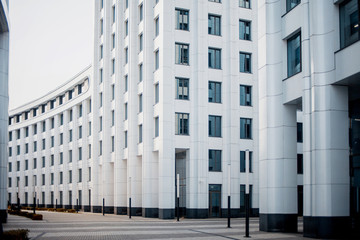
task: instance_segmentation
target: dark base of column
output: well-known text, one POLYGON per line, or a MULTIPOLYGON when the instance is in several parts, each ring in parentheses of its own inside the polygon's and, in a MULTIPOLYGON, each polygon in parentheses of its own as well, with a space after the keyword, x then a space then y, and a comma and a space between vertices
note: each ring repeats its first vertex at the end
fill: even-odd
MULTIPOLYGON (((142 208, 140 207, 132 207, 131 210, 131 216, 142 216, 142 208)), ((127 212, 128 214, 128 209, 130 208, 127 208, 127 212)))
POLYGON ((114 207, 112 206, 105 206, 105 214, 114 214, 114 207))
POLYGON ((159 216, 159 209, 157 208, 143 208, 142 211, 142 216, 146 218, 158 218, 159 216))
POLYGON ((87 205, 88 206, 84 206, 84 212, 91 212, 91 207, 87 205))
POLYGON ((174 219, 175 217, 175 209, 159 209, 159 218, 162 219, 174 219))
POLYGON ((127 207, 116 207, 116 215, 127 215, 127 207))
POLYGON ((3 209, 1 209, 0 212, 0 223, 6 223, 7 221, 7 210, 3 209))
POLYGON ((95 213, 102 213, 102 206, 93 206, 92 208, 92 212, 95 213))
POLYGON ((345 238, 350 237, 351 225, 351 217, 315 217, 303 216, 304 232, 304 237, 319 238, 345 238))
POLYGON ((206 207, 206 209, 197 209, 187 208, 186 211, 186 218, 192 218, 196 219, 203 218, 208 218, 209 216, 209 211, 206 207))
POLYGON ((297 232, 297 214, 260 214, 260 231, 273 232, 293 232, 291 233, 297 232))

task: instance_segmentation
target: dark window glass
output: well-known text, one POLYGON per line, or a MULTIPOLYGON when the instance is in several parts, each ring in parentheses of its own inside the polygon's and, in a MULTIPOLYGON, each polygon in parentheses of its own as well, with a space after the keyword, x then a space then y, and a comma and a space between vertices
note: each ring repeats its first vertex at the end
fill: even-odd
MULTIPOLYGON (((246 151, 240 151, 240 172, 246 172, 246 151)), ((249 152, 249 172, 252 172, 252 159, 253 153, 251 152, 249 152)))
POLYGON ((288 38, 287 45, 287 55, 288 73, 288 77, 290 77, 296 74, 297 73, 301 72, 301 32, 300 32, 289 39, 288 38))
POLYGON ((252 119, 246 118, 240 118, 240 138, 243 139, 252 139, 252 119))
POLYGON ((240 72, 247 73, 251 73, 251 54, 249 53, 240 52, 240 72))
POLYGON ((176 113, 175 116, 175 134, 178 135, 189 135, 189 114, 187 113, 176 113))
POLYGON ((208 132, 209 137, 221 137, 221 116, 214 116, 210 115, 209 118, 209 134, 208 132))
POLYGON ((209 13, 208 18, 208 34, 215 35, 221 36, 221 16, 211 15, 209 13))
POLYGON ((209 48, 208 51, 208 67, 210 68, 217 69, 221 69, 221 49, 209 48))
POLYGON ((209 171, 221 171, 221 150, 209 150, 209 171))
POLYGON ((209 82, 208 85, 208 101, 214 103, 221 103, 221 83, 217 82, 209 82))
POLYGON ((297 123, 297 142, 301 143, 302 141, 303 143, 303 124, 301 123, 297 123))
POLYGON ((189 98, 189 79, 181 78, 176 78, 176 99, 188 100, 189 98))
POLYGON ((349 0, 351 1, 346 1, 342 4, 340 6, 340 42, 341 48, 343 48, 359 40, 360 38, 360 30, 359 7, 359 1, 357 0, 349 0))
POLYGON ((176 24, 176 29, 181 30, 189 30, 189 11, 187 10, 177 9, 175 10, 176 24))
POLYGON ((303 174, 303 154, 297 154, 297 173, 299 174, 303 174))
POLYGON ((242 40, 251 40, 251 23, 250 21, 240 20, 239 21, 239 38, 242 40))
POLYGON ((175 62, 176 64, 180 64, 189 65, 189 46, 188 44, 184 44, 176 43, 175 46, 175 62))
POLYGON ((251 0, 239 0, 239 7, 245 8, 249 8, 247 9, 251 8, 251 0))
POLYGON ((287 12, 289 11, 298 5, 301 1, 302 0, 286 0, 286 8, 287 12))

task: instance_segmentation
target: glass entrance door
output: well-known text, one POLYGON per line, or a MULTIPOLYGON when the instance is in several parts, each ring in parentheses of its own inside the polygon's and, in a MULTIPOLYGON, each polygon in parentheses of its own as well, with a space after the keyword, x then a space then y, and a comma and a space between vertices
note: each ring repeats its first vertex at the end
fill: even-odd
POLYGON ((221 217, 221 185, 219 184, 210 184, 209 187, 209 217, 221 217))

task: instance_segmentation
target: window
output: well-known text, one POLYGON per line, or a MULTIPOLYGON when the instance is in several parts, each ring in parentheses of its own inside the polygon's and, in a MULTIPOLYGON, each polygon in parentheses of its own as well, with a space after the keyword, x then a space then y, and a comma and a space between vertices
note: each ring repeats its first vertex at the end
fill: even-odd
POLYGON ((78 87, 78 94, 79 96, 82 92, 82 84, 79 84, 78 87))
POLYGON ((36 135, 37 133, 37 126, 35 123, 33 126, 33 134, 36 135))
POLYGON ((42 160, 42 168, 45 168, 46 166, 46 159, 43 155, 42 160))
POLYGON ((99 141, 99 154, 101 157, 102 153, 102 141, 99 141))
POLYGON ((17 161, 17 171, 20 171, 20 161, 17 161))
POLYGON ((221 3, 221 0, 209 0, 207 1, 212 2, 221 3))
POLYGON ((60 139, 59 143, 60 141, 60 145, 63 145, 63 133, 60 133, 59 139, 60 137, 59 141, 60 139))
POLYGON ((54 185, 54 173, 51 173, 50 178, 50 184, 53 185, 54 185))
POLYGON ((240 52, 240 72, 247 73, 251 73, 251 54, 249 53, 240 52))
MULTIPOLYGON (((243 213, 245 212, 245 197, 246 189, 246 185, 240 185, 240 212, 243 213)), ((249 185, 249 196, 250 208, 252 208, 252 185, 249 185)))
POLYGON ((37 114, 37 108, 33 109, 33 116, 35 117, 37 114))
POLYGON ((243 106, 251 106, 252 104, 252 98, 251 96, 252 92, 252 88, 251 86, 241 85, 240 86, 240 105, 243 106))
POLYGON ((89 122, 88 125, 88 136, 91 136, 91 122, 89 122))
POLYGON ((28 118, 29 112, 25 112, 24 115, 25 120, 29 119, 28 118))
POLYGON ((62 105, 63 103, 64 96, 59 96, 59 105, 62 105))
POLYGON ((140 52, 143 51, 143 36, 142 32, 139 36, 139 48, 140 52))
POLYGON ((20 155, 21 151, 20 149, 20 145, 18 145, 17 148, 17 155, 20 155))
POLYGON ((82 137, 82 126, 79 126, 78 129, 78 138, 81 139, 82 137))
POLYGON ((12 147, 9 147, 9 151, 8 149, 9 153, 9 157, 13 156, 12 155, 12 147))
POLYGON ((142 125, 139 125, 139 129, 138 127, 139 131, 139 140, 138 138, 139 143, 142 143, 142 125))
POLYGON ((54 166, 54 157, 53 153, 50 157, 50 165, 53 166, 54 166))
POLYGON ((89 175, 87 176, 89 177, 88 180, 89 181, 91 181, 91 167, 89 167, 88 170, 89 175))
MULTIPOLYGON (((103 45, 100 45, 100 60, 103 59, 103 45)), ((69 94, 69 99, 71 99, 70 96, 70 91, 69 94)))
POLYGON ((81 118, 83 113, 83 109, 82 105, 79 105, 79 108, 78 117, 81 118))
POLYGON ((143 97, 141 93, 139 96, 139 113, 140 113, 144 110, 142 109, 143 107, 142 105, 143 99, 142 97, 143 97))
POLYGON ((125 103, 124 106, 124 115, 126 121, 128 118, 128 103, 125 103))
POLYGON ((298 5, 301 1, 302 0, 286 0, 286 9, 287 13, 289 11, 298 5))
POLYGON ((128 0, 125 0, 125 6, 127 10, 128 7, 128 0))
POLYGON ((101 19, 100 22, 100 35, 103 35, 104 25, 103 27, 104 23, 103 25, 103 19, 101 19))
POLYGON ((344 3, 340 5, 340 47, 343 48, 359 40, 360 38, 360 27, 359 8, 359 1, 357 0, 352 0, 348 1, 344 1, 344 3))
POLYGON ((239 7, 246 8, 250 9, 251 7, 251 2, 250 4, 251 0, 239 0, 239 7))
POLYGON ((189 30, 189 11, 187 10, 179 9, 175 9, 176 25, 176 29, 181 30, 189 30))
POLYGON ((139 21, 141 22, 143 19, 143 5, 142 3, 139 7, 139 21))
POLYGON ((183 78, 176 78, 176 99, 189 100, 189 79, 183 78))
POLYGON ((156 50, 155 53, 155 70, 159 69, 159 50, 156 50))
POLYGON ((8 136, 10 142, 11 140, 12 142, 12 132, 9 132, 9 138, 8 136))
POLYGON ((63 184, 63 172, 60 172, 59 175, 59 183, 62 184, 63 184))
POLYGON ((139 67, 139 82, 142 82, 143 78, 143 64, 140 64, 139 67))
POLYGON ((71 163, 72 162, 72 158, 73 154, 72 155, 72 150, 69 150, 68 154, 69 152, 69 162, 71 163))
POLYGON ((59 163, 60 165, 63 164, 63 152, 60 152, 60 156, 59 159, 60 157, 59 163))
POLYGON ((99 117, 99 131, 101 132, 102 131, 103 121, 102 122, 103 118, 101 117, 99 117))
POLYGON ((128 134, 127 133, 129 132, 125 131, 124 134, 124 148, 127 148, 128 147, 127 140, 127 136, 128 134))
POLYGON ((159 135, 159 117, 156 117, 155 120, 155 137, 158 137, 159 135))
POLYGON ((28 185, 28 176, 25 176, 25 187, 29 186, 28 185))
POLYGON ((35 157, 33 160, 33 169, 36 169, 37 167, 37 160, 35 157))
POLYGON ((69 183, 72 183, 72 170, 69 170, 69 183))
POLYGON ((8 164, 8 172, 12 172, 12 163, 10 161, 8 164))
POLYGON ((73 110, 71 110, 73 109, 69 110, 69 121, 70 123, 73 119, 73 110))
POLYGON ((209 171, 221 172, 221 150, 209 150, 209 171))
MULTIPOLYGON (((246 151, 240 151, 240 172, 241 172, 245 173, 246 171, 246 151)), ((252 158, 253 154, 250 150, 249 155, 249 171, 251 174, 252 170, 252 158)))
POLYGON ((128 90, 128 75, 125 75, 124 79, 125 91, 126 93, 128 90))
POLYGON ((41 106, 41 111, 43 114, 46 110, 46 105, 45 104, 41 106))
POLYGON ((51 136, 51 147, 54 147, 54 136, 51 136))
POLYGON ((70 129, 69 132, 69 142, 72 142, 72 129, 70 129))
POLYGON ((189 45, 187 44, 176 43, 175 46, 175 62, 176 64, 180 64, 189 65, 189 45))
POLYGON ((98 71, 100 71, 99 76, 100 74, 100 83, 104 82, 103 81, 103 69, 102 68, 98 71))
POLYGON ((251 40, 251 23, 250 21, 240 20, 239 21, 239 38, 242 40, 251 40))
POLYGON ((112 49, 115 49, 116 43, 116 41, 115 34, 112 34, 112 49))
POLYGON ((82 147, 79 147, 78 150, 78 160, 81 161, 82 159, 82 147))
POLYGON ((158 103, 159 101, 159 83, 155 84, 155 103, 158 103))
POLYGON ((105 2, 103 2, 104 0, 101 0, 100 7, 102 10, 104 5, 103 3, 105 2))
POLYGON ((125 36, 128 36, 129 31, 127 30, 129 30, 128 27, 129 23, 128 25, 128 20, 126 20, 125 23, 125 36))
POLYGON ((45 132, 46 130, 46 123, 44 120, 42 123, 42 132, 45 132))
POLYGON ((189 114, 187 113, 175 113, 175 134, 178 135, 189 135, 189 114))
MULTIPOLYGON (((12 186, 12 180, 10 176, 8 179, 8 187, 11 188, 12 186)), ((10 199, 9 200, 10 202, 10 199)))
POLYGON ((20 139, 21 137, 20 129, 19 129, 17 130, 16 131, 17 135, 17 139, 20 139))
MULTIPOLYGON (((128 48, 129 47, 125 48, 125 64, 127 64, 129 59, 129 52, 128 48)), ((115 66, 115 59, 113 59, 113 66, 115 66)))
POLYGON ((214 69, 221 69, 221 49, 211 48, 209 48, 208 51, 208 67, 214 69))
POLYGON ((301 123, 297 123, 297 141, 298 143, 302 143, 303 141, 303 124, 301 123))
POLYGON ((25 129, 25 137, 28 137, 29 135, 29 128, 27 126, 25 129))
POLYGON ((159 34, 159 18, 158 16, 155 20, 155 36, 156 38, 159 34))
POLYGON ((111 112, 111 126, 114 126, 115 122, 115 114, 114 110, 112 111, 111 112))
POLYGON ((82 182, 82 169, 78 169, 78 182, 82 182))
POLYGON ((42 139, 42 149, 43 151, 46 147, 46 143, 45 139, 42 139))
POLYGON ((116 5, 112 6, 112 23, 115 23, 116 21, 116 10, 115 6, 116 5))
POLYGON ((111 99, 114 100, 115 98, 115 86, 113 83, 111 86, 111 99))
POLYGON ((220 36, 221 34, 221 16, 211 15, 209 13, 208 18, 208 34, 220 36))
POLYGON ((288 38, 287 45, 287 55, 288 73, 288 77, 290 77, 296 74, 297 73, 301 72, 301 32, 299 32, 289 39, 288 38))
MULTIPOLYGON (((115 74, 115 66, 116 68, 115 63, 115 59, 112 59, 112 75, 115 74)), ((127 61, 127 56, 126 58, 126 63, 127 61)))
POLYGON ((240 118, 240 138, 243 139, 252 139, 252 119, 246 118, 240 118))
POLYGON ((297 154, 297 174, 303 174, 303 154, 297 154))
POLYGON ((102 91, 99 95, 100 105, 101 108, 103 105, 103 96, 102 91))
POLYGON ((209 81, 208 86, 208 101, 214 103, 221 103, 221 83, 217 82, 213 82, 209 81))
POLYGON ((88 147, 88 155, 89 153, 88 158, 91 159, 91 144, 89 144, 88 147))
POLYGON ((45 174, 42 174, 42 185, 45 185, 45 174))
POLYGON ((115 139, 113 135, 111 138, 111 152, 114 152, 115 148, 115 139))
POLYGON ((91 98, 88 102, 88 113, 91 113, 91 107, 92 105, 91 102, 92 104, 91 100, 91 98))
POLYGON ((28 170, 29 166, 27 158, 25 161, 25 170, 28 170))
POLYGON ((33 152, 36 152, 37 150, 37 143, 35 140, 33 143, 33 152))
POLYGON ((25 145, 25 154, 27 154, 29 149, 28 144, 27 142, 25 145))
POLYGON ((221 137, 221 116, 215 116, 209 115, 209 131, 208 133, 209 137, 221 137))
POLYGON ((62 113, 60 116, 60 126, 64 124, 63 123, 64 115, 62 113))

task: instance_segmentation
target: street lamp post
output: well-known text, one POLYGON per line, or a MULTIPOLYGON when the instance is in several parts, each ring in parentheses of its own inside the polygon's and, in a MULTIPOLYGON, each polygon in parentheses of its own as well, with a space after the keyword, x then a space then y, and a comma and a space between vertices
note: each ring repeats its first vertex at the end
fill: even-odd
POLYGON ((131 207, 132 209, 131 204, 131 177, 129 177, 129 219, 131 219, 131 207))
POLYGON ((245 237, 249 238, 249 226, 250 208, 250 202, 249 185, 249 166, 250 162, 249 157, 249 151, 247 148, 245 158, 246 164, 245 162, 246 170, 246 181, 245 196, 245 200, 246 218, 246 224, 245 237))
POLYGON ((35 188, 35 183, 36 177, 34 174, 33 183, 33 213, 36 214, 35 210, 36 208, 36 203, 35 188))
POLYGON ((231 226, 230 227, 231 215, 231 205, 230 207, 231 201, 231 166, 229 162, 228 167, 228 226, 226 227, 230 228, 231 226))
POLYGON ((17 193, 18 191, 17 196, 17 202, 18 210, 20 210, 20 184, 19 186, 20 182, 19 184, 19 178, 17 178, 17 191, 18 189, 17 193))
POLYGON ((177 176, 177 221, 179 221, 179 213, 180 215, 179 206, 180 208, 179 203, 181 202, 179 202, 180 186, 180 178, 178 173, 177 176))

